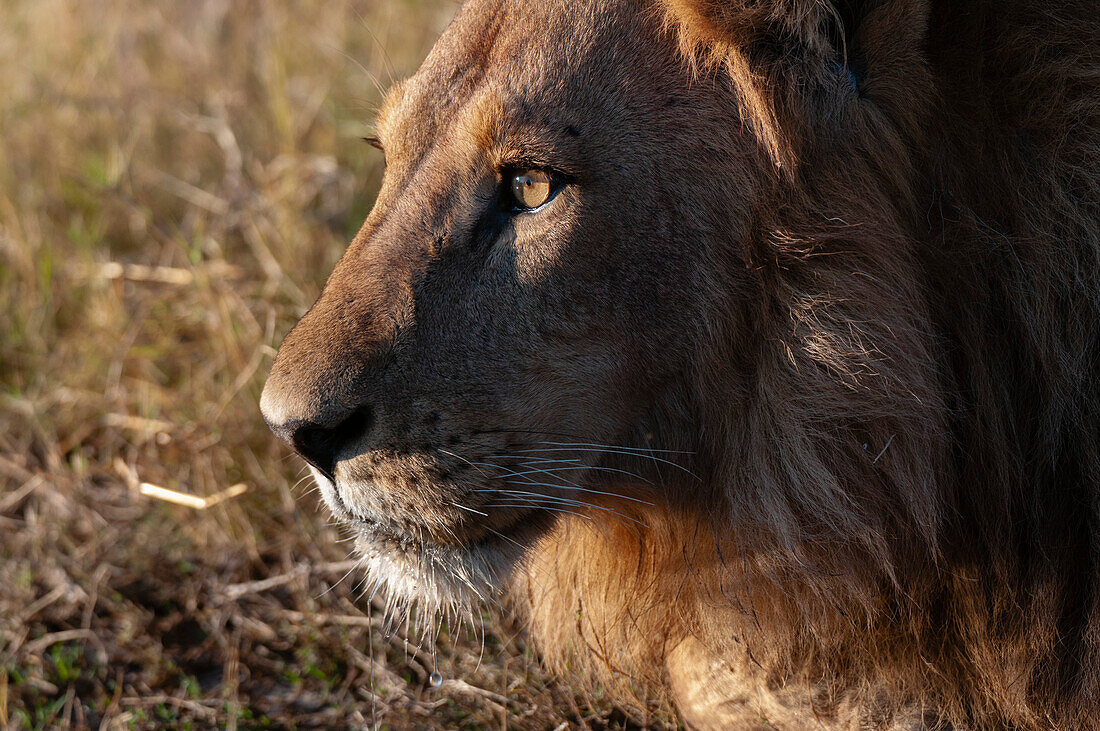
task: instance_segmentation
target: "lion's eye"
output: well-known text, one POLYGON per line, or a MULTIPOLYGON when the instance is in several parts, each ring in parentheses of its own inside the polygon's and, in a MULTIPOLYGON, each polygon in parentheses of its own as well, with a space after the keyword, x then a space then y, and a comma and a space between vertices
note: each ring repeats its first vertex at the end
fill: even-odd
POLYGON ((535 209, 546 203, 550 198, 553 191, 553 182, 550 174, 545 171, 537 169, 530 169, 512 175, 510 182, 512 196, 517 209, 535 209))

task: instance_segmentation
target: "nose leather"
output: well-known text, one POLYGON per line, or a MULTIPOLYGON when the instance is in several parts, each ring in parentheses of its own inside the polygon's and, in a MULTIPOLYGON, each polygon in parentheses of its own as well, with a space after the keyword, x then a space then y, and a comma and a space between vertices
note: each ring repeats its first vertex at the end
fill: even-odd
POLYGON ((369 424, 368 408, 360 407, 345 418, 331 426, 311 421, 295 420, 281 424, 268 423, 273 432, 293 449, 309 464, 319 471, 330 481, 335 482, 334 472, 338 457, 343 447, 352 442, 366 432, 369 424))

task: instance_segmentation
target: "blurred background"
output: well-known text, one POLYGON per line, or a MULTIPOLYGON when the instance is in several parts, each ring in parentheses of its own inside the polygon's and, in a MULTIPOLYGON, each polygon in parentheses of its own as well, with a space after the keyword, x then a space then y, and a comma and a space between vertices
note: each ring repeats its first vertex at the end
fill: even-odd
POLYGON ((647 720, 601 705, 599 696, 578 697, 543 674, 514 622, 488 608, 475 627, 442 627, 435 650, 412 627, 387 628, 362 591, 339 530, 329 524, 301 464, 271 437, 258 413, 257 401, 278 342, 309 305, 370 207, 381 176, 382 155, 363 142, 387 84, 412 72, 458 7, 452 0, 111 0, 3 0, 0 4, 0 728, 239 727, 603 728, 645 725, 647 720), (189 506, 149 496, 157 488, 193 497, 189 506))

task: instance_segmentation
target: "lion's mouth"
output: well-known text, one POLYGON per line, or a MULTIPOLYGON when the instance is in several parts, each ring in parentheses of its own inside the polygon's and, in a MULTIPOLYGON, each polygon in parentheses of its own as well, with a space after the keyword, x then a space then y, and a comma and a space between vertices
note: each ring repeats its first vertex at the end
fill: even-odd
POLYGON ((522 565, 529 550, 549 525, 545 520, 527 515, 519 518, 504 529, 465 543, 444 543, 396 531, 386 525, 360 519, 349 525, 355 532, 355 547, 366 570, 368 586, 383 590, 391 599, 411 605, 419 605, 433 613, 442 610, 465 614, 481 603, 506 591, 518 567, 522 565))
POLYGON ((367 519, 356 518, 345 522, 356 534, 357 538, 399 554, 415 556, 429 554, 451 557, 496 551, 507 545, 522 550, 528 549, 545 529, 546 521, 530 511, 522 513, 516 518, 499 529, 493 529, 475 539, 466 541, 439 541, 425 534, 417 535, 397 530, 387 524, 367 519))
POLYGON ((551 528, 555 517, 546 511, 515 509, 508 513, 507 519, 491 527, 485 525, 486 514, 476 510, 481 521, 469 521, 469 525, 480 523, 476 532, 464 531, 456 527, 442 532, 419 525, 400 525, 385 516, 364 515, 347 504, 336 484, 318 471, 312 470, 322 496, 336 520, 351 531, 356 550, 364 564, 370 581, 403 599, 435 606, 472 605, 504 590, 514 572, 540 537, 551 528))

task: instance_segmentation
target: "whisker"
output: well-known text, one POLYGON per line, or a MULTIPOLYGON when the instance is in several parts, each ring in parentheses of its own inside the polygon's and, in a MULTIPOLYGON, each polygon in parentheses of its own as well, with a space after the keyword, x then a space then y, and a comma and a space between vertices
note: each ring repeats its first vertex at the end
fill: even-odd
POLYGON ((535 452, 568 452, 572 451, 587 452, 593 452, 607 454, 617 454, 625 456, 638 457, 648 459, 655 462, 667 464, 686 473, 695 479, 699 480, 698 476, 683 466, 669 460, 659 457, 647 454, 615 450, 616 449, 604 449, 577 447, 555 447, 551 448, 536 448, 515 450, 520 453, 535 452))
POLYGON ((454 453, 447 450, 439 449, 438 451, 443 454, 453 457, 462 461, 472 466, 480 472, 484 476, 488 477, 483 470, 480 469, 478 465, 472 462, 468 459, 459 455, 454 453))
POLYGON ((525 491, 509 490, 498 490, 497 492, 502 495, 517 497, 521 499, 528 499, 528 496, 553 503, 593 509, 604 511, 648 528, 650 527, 643 522, 607 507, 569 498, 547 495, 525 491))
POLYGON ((488 517, 488 514, 460 504, 451 500, 446 503, 463 510, 480 515, 484 517, 488 517))
POLYGON ((562 489, 574 489, 585 493, 599 495, 621 499, 646 505, 651 507, 655 504, 643 499, 606 491, 602 491, 589 488, 563 488, 562 486, 525 479, 522 483, 524 485, 562 489))
POLYGON ((516 504, 502 503, 500 504, 494 504, 486 506, 488 508, 518 508, 537 509, 573 515, 582 519, 592 521, 592 516, 564 509, 557 506, 552 506, 540 505, 532 503, 518 503, 516 504))
POLYGON ((342 577, 319 594, 313 599, 319 599, 335 589, 352 574, 353 571, 360 567, 358 563, 349 569, 342 577))
POLYGON ((541 441, 536 444, 543 444, 567 447, 595 447, 603 449, 609 449, 621 451, 631 451, 645 453, 688 454, 696 454, 692 451, 673 450, 622 446, 616 445, 607 445, 595 443, 575 442, 563 442, 541 441))
MULTIPOLYGON (((511 467, 503 465, 499 465, 491 463, 471 463, 493 468, 504 471, 508 474, 505 476, 520 476, 520 474, 511 469, 511 467)), ((567 485, 579 488, 580 485, 559 475, 552 474, 549 476, 560 480, 567 484, 562 486, 563 488, 567 485)))
POLYGON ((522 545, 512 538, 491 528, 485 528, 490 532, 499 537, 508 541, 525 552, 527 551, 527 548, 522 545))
POLYGON ((533 435, 557 437, 569 439, 584 439, 582 436, 569 433, 537 430, 523 430, 515 429, 497 428, 493 429, 474 430, 472 433, 477 435, 484 434, 529 434, 533 435))
MULTIPOLYGON (((520 476, 528 474, 541 473, 547 474, 572 470, 588 470, 621 474, 629 476, 652 485, 652 482, 641 476, 629 471, 615 468, 581 464, 577 465, 549 468, 540 468, 533 465, 522 464, 521 466, 528 466, 532 469, 522 472, 513 472, 511 476, 520 476)), ((505 468, 500 465, 494 465, 487 463, 491 466, 501 468, 505 468)), ((548 463, 554 463, 554 460, 544 460, 548 463)))
MULTIPOLYGON (((487 466, 494 467, 505 472, 504 478, 515 477, 524 477, 523 483, 527 484, 564 489, 573 489, 583 492, 615 497, 652 506, 651 502, 617 493, 597 490, 590 488, 583 487, 579 484, 555 474, 549 474, 558 471, 559 468, 551 469, 536 469, 523 472, 517 472, 506 466, 489 463, 477 463, 487 466), (566 485, 558 485, 536 482, 525 475, 543 473, 568 484, 566 485)), ((651 482, 625 470, 616 470, 612 468, 605 468, 584 466, 583 468, 618 472, 632 476, 650 484, 651 482)), ((573 468, 566 467, 559 469, 564 470, 573 468)))
POLYGON ((532 464, 553 463, 558 463, 562 464, 571 463, 583 463, 583 461, 577 458, 570 459, 566 458, 532 457, 533 456, 514 454, 495 454, 493 455, 485 455, 484 458, 489 459, 505 459, 526 460, 524 464, 528 463, 532 464))
POLYGON ((461 543, 457 536, 451 528, 444 523, 438 521, 437 525, 444 531, 454 540, 456 544, 461 543))

